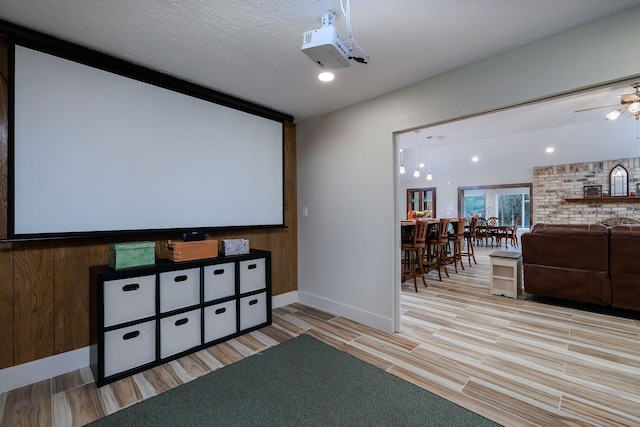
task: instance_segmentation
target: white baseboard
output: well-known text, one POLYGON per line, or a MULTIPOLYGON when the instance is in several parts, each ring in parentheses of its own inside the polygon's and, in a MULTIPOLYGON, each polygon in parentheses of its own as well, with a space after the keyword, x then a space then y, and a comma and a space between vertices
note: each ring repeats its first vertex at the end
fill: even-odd
POLYGON ((0 393, 18 388, 44 380, 55 377, 90 365, 89 347, 84 347, 79 349, 15 366, 0 370, 0 393))
MULTIPOLYGON (((90 362, 89 347, 79 349, 15 366, 0 370, 0 393, 15 389, 89 366, 90 362)), ((294 291, 272 297, 272 308, 278 308, 298 301, 297 291, 294 291)))
POLYGON ((338 315, 374 328, 389 333, 393 333, 393 319, 384 317, 368 312, 328 299, 304 292, 298 291, 298 302, 333 314, 338 315))
POLYGON ((293 291, 283 294, 277 295, 272 297, 272 307, 273 309, 285 306, 293 303, 298 302, 298 291, 293 291))

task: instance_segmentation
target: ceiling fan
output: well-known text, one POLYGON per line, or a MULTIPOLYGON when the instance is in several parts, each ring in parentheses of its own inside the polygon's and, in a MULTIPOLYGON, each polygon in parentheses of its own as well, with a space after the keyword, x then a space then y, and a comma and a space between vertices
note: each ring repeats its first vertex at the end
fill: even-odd
POLYGON ((626 112, 633 116, 636 120, 640 120, 640 82, 637 82, 630 85, 635 89, 634 93, 622 95, 620 97, 621 99, 620 104, 614 104, 578 110, 574 112, 581 112, 604 108, 619 107, 611 111, 605 116, 606 120, 612 121, 618 118, 622 114, 626 112))

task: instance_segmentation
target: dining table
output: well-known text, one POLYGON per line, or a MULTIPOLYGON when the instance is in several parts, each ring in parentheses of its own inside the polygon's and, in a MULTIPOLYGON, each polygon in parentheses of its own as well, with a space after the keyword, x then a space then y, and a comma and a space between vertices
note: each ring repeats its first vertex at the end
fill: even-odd
POLYGON ((485 223, 481 225, 480 224, 476 226, 476 234, 480 240, 485 237, 485 246, 489 245, 488 244, 488 238, 491 237, 492 239, 492 246, 495 238, 496 242, 500 239, 505 238, 505 248, 508 248, 508 241, 506 238, 510 225, 496 224, 490 225, 485 223))

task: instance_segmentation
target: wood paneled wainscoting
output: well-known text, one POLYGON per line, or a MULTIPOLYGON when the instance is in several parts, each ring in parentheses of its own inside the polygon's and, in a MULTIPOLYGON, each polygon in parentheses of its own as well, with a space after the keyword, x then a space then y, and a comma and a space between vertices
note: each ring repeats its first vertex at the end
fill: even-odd
MULTIPOLYGON (((0 369, 9 367, 88 346, 89 342, 89 266, 108 264, 108 248, 110 243, 123 240, 99 239, 67 240, 0 244, 0 369)), ((280 295, 297 289, 296 151, 296 124, 286 123, 285 128, 284 154, 285 172, 285 223, 288 228, 278 229, 250 230, 210 234, 214 238, 248 237, 252 248, 272 251, 272 273, 273 295, 280 295)), ((0 35, 0 173, 0 238, 7 238, 7 222, 8 74, 8 42, 6 36, 0 35)), ((169 235, 131 237, 125 240, 152 240, 157 242, 180 237, 169 235)))

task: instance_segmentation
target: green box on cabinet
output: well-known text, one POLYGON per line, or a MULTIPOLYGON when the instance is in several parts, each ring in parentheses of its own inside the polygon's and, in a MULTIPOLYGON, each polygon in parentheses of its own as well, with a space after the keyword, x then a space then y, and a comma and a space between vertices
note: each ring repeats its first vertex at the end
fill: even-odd
POLYGON ((143 241, 141 242, 117 243, 109 245, 109 266, 112 268, 117 270, 127 268, 143 266, 155 265, 155 243, 150 241, 143 241))

